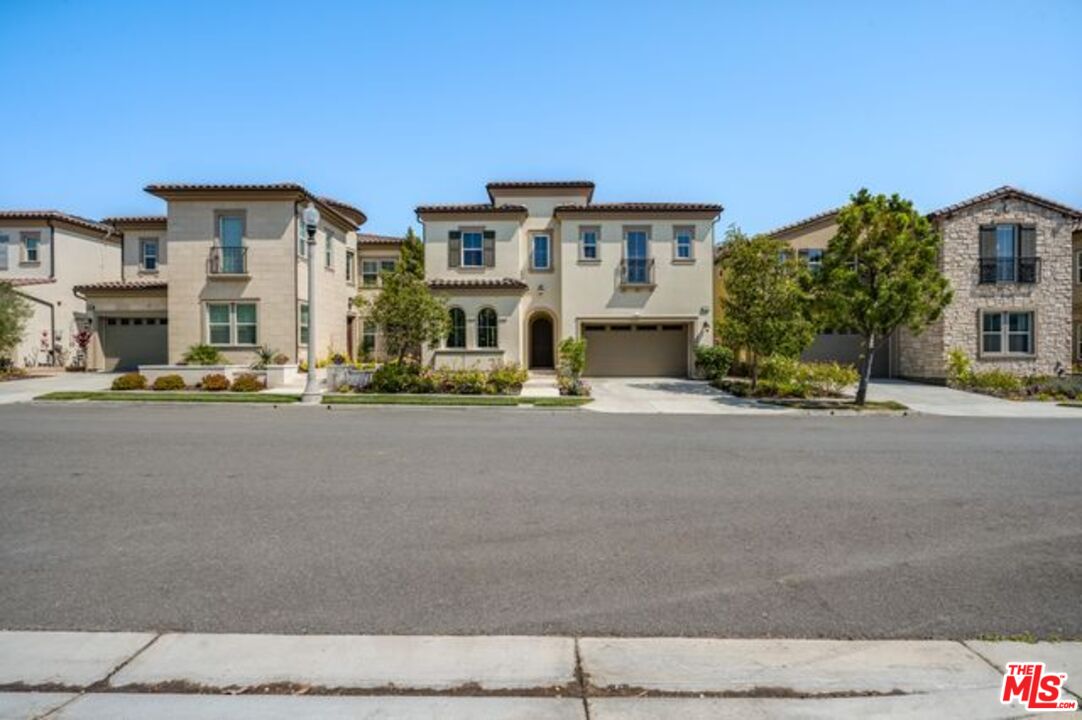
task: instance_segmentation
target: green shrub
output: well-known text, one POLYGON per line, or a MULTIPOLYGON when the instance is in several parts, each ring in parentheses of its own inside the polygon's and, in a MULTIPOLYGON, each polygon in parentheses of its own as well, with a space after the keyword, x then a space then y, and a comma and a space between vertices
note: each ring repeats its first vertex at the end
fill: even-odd
POLYGON ((496 365, 489 371, 487 381, 489 391, 495 394, 517 394, 528 378, 528 370, 514 363, 496 365))
POLYGON ((1008 372, 996 369, 981 371, 974 371, 969 374, 968 381, 964 387, 973 391, 1000 396, 1008 396, 1021 394, 1023 386, 1020 378, 1008 372))
POLYGON ((696 364, 703 376, 712 380, 726 375, 733 363, 734 353, 730 348, 716 345, 709 346, 697 346, 695 352, 696 364))
POLYGON ((147 379, 143 375, 134 372, 125 374, 115 378, 111 386, 112 390, 122 391, 129 390, 144 390, 147 386, 147 379))
POLYGON ((183 356, 183 363, 190 365, 202 366, 211 365, 218 365, 223 364, 224 359, 220 352, 216 347, 206 344, 197 344, 190 346, 183 356))
POLYGON ((560 342, 558 347, 559 361, 558 372, 574 378, 579 378, 584 370, 586 361, 586 340, 567 337, 560 342))
POLYGON ((232 391, 237 392, 258 392, 264 390, 266 387, 265 383, 261 377, 254 373, 242 373, 235 378, 232 384, 232 391))
POLYGON ((423 384, 420 380, 422 369, 419 365, 409 362, 388 362, 379 367, 373 374, 371 381, 366 389, 372 392, 381 393, 404 393, 413 392, 423 384))
POLYGON ((843 389, 858 382, 859 374, 853 367, 836 363, 812 362, 805 362, 782 356, 770 356, 761 362, 760 381, 753 394, 758 397, 781 397, 802 398, 832 396, 838 396, 843 389))
POLYGON ((174 373, 169 375, 162 375, 155 379, 152 385, 152 389, 156 391, 173 391, 184 390, 186 386, 183 377, 174 373))
POLYGON ((558 387, 560 394, 566 396, 575 396, 588 397, 591 393, 591 389, 588 383, 579 378, 575 378, 568 375, 559 375, 557 379, 558 387))
POLYGON ((972 374, 971 362, 969 358, 963 350, 959 348, 953 348, 948 352, 947 367, 947 375, 948 385, 963 387, 967 385, 972 374))
POLYGON ((438 392, 454 394, 484 394, 488 385, 488 375, 482 370, 440 370, 433 373, 438 392))
POLYGON ((224 374, 216 373, 212 373, 203 377, 200 383, 201 390, 212 392, 226 391, 230 389, 230 381, 224 374))
POLYGON ((272 359, 272 364, 277 365, 285 365, 289 363, 289 356, 282 353, 277 353, 272 359))
POLYGON ((1049 376, 1039 376, 1027 378, 1023 381, 1024 391, 1027 395, 1036 396, 1040 399, 1082 399, 1082 376, 1074 375, 1061 377, 1049 376))
POLYGON ((840 394, 846 388, 857 384, 859 380, 859 372, 854 367, 833 362, 809 362, 801 363, 802 369, 813 388, 820 394, 835 396, 840 394))

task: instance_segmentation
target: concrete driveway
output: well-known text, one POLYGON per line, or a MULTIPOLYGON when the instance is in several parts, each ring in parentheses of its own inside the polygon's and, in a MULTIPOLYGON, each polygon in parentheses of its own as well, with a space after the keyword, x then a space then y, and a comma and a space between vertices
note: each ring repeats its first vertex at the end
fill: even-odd
POLYGON ((41 394, 59 391, 92 391, 108 389, 118 373, 74 372, 61 372, 25 379, 0 382, 0 405, 29 401, 41 394))
POLYGON ((694 414, 735 415, 794 414, 794 411, 732 396, 715 389, 708 382, 674 378, 649 377, 645 378, 587 378, 587 382, 591 385, 594 402, 583 407, 594 412, 637 414, 694 414))
POLYGON ((876 380, 870 384, 868 396, 870 400, 892 400, 900 402, 918 412, 933 415, 964 417, 1039 418, 1082 418, 1082 408, 1063 407, 1054 402, 1022 401, 1007 400, 945 387, 895 380, 876 380))

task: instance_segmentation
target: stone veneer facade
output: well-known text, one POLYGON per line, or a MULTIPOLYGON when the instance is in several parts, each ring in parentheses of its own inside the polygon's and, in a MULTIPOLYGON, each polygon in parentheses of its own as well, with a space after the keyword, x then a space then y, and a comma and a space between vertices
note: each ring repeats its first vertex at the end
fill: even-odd
POLYGON ((898 333, 898 374, 904 377, 939 380, 945 377, 947 355, 952 348, 960 348, 971 358, 975 369, 1001 369, 1018 375, 1052 374, 1060 367, 1070 370, 1074 329, 1072 319, 1075 289, 1072 231, 1078 219, 1013 193, 955 209, 947 214, 933 216, 943 239, 942 268, 954 291, 953 301, 944 311, 942 318, 919 335, 904 330, 898 333), (1008 224, 1034 225, 1036 229, 1036 252, 1040 260, 1038 281, 1031 284, 1013 283, 979 284, 979 229, 981 225, 1008 224), (980 350, 980 312, 989 310, 1018 310, 1034 312, 1035 354, 1023 357, 982 357, 980 350))

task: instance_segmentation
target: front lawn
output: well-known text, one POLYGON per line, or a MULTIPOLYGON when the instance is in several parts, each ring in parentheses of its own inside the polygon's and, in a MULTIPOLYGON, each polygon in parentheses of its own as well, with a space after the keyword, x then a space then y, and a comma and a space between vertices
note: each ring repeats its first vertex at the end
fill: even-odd
POLYGON ((577 407, 590 402, 591 398, 573 397, 526 397, 502 395, 421 394, 360 393, 356 394, 326 394, 323 401, 328 404, 391 405, 465 406, 492 406, 513 407, 523 405, 533 405, 539 407, 577 407))
POLYGON ((231 392, 216 392, 108 391, 59 391, 38 396, 34 400, 53 401, 116 401, 139 402, 183 402, 206 403, 249 403, 286 404, 298 402, 300 397, 295 395, 231 392))

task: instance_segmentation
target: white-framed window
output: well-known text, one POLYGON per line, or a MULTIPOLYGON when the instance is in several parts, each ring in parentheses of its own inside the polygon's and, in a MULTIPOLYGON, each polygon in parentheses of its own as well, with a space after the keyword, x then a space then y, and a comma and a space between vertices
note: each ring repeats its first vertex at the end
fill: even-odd
POLYGON ((22 262, 27 263, 40 263, 40 232, 21 232, 22 258, 22 262))
POLYGON ((157 272, 158 268, 159 248, 159 238, 140 238, 140 243, 139 247, 140 255, 140 265, 143 270, 149 272, 157 272))
POLYGON ((600 228, 592 226, 590 227, 581 227, 579 231, 579 260, 588 262, 599 260, 599 246, 600 228))
POLYGON ((333 253, 334 235, 328 232, 325 236, 324 253, 325 267, 329 269, 333 269, 333 253))
POLYGON ((296 220, 297 234, 297 255, 302 258, 307 258, 307 229, 299 215, 296 220))
POLYGON ((229 302, 225 303, 207 303, 207 342, 212 345, 233 346, 255 346, 258 341, 258 316, 256 303, 244 302, 229 302))
POLYGON ((531 251, 530 255, 531 263, 531 268, 535 270, 548 270, 552 268, 551 259, 551 236, 546 233, 536 233, 531 236, 531 251))
POLYGON ((346 282, 352 284, 354 281, 355 253, 351 250, 346 250, 345 276, 346 282))
POLYGON ((689 261, 694 259, 693 252, 695 230, 694 226, 676 226, 674 229, 674 259, 684 261, 689 261))
POLYGON ((461 244, 462 250, 461 265, 464 267, 482 267, 484 264, 484 246, 483 231, 479 230, 463 230, 461 234, 461 244))
POLYGON ((360 354, 367 357, 374 353, 376 348, 378 329, 376 323, 370 320, 364 320, 362 326, 362 330, 360 354))
POLYGON ((819 248, 798 249, 798 257, 805 262, 810 272, 817 273, 821 270, 824 250, 819 248))
POLYGON ((1030 356, 1035 354, 1034 335, 1034 313, 1030 311, 983 311, 981 318, 981 354, 988 356, 1030 356))
POLYGON ((380 277, 383 272, 390 272, 394 270, 397 262, 393 259, 363 259, 361 262, 361 278, 363 287, 378 287, 380 284, 380 277))
POLYGON ((9 269, 9 255, 8 257, 10 237, 6 234, 0 234, 0 270, 5 270, 9 269))
POLYGON ((446 347, 451 348, 466 348, 466 317, 464 311, 458 307, 453 307, 449 309, 450 327, 446 343, 446 347))
POLYGON ((309 309, 307 301, 299 303, 298 320, 298 340, 301 345, 307 345, 309 340, 309 309))
POLYGON ((479 311, 477 319, 477 346, 480 348, 498 348, 498 319, 496 311, 490 307, 485 307, 479 311))

